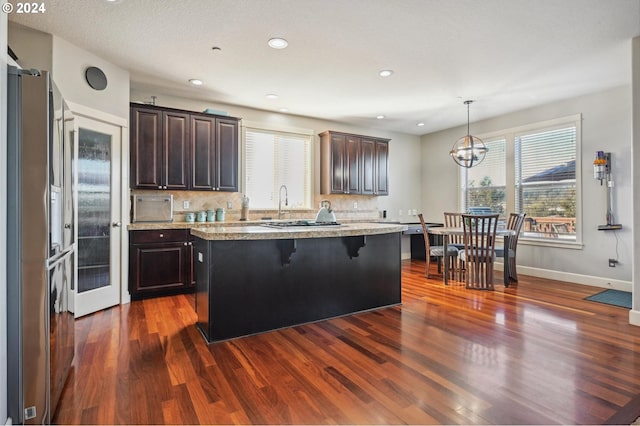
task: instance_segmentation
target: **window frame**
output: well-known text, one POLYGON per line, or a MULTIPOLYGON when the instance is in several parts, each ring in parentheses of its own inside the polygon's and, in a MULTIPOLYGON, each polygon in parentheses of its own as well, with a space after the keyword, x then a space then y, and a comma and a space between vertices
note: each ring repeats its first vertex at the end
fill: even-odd
MULTIPOLYGON (((502 138, 506 140, 505 152, 506 180, 506 212, 515 212, 516 200, 515 145, 515 139, 526 134, 548 131, 564 128, 568 126, 576 126, 576 150, 575 154, 576 162, 575 170, 576 188, 575 240, 563 240, 547 238, 535 238, 522 235, 518 238, 523 244, 556 247, 579 249, 583 247, 582 185, 581 161, 582 135, 581 125, 582 121, 582 114, 575 114, 548 120, 537 122, 501 130, 474 135, 479 137, 483 140, 493 140, 502 138)), ((458 187, 459 193, 458 206, 461 211, 465 208, 466 195, 464 189, 466 173, 462 167, 458 175, 458 187)))
MULTIPOLYGON (((308 175, 306 178, 309 183, 308 193, 305 201, 305 205, 300 207, 287 207, 287 211, 307 211, 312 210, 314 201, 314 176, 315 132, 310 129, 299 128, 273 125, 268 123, 254 122, 243 120, 241 127, 241 137, 242 169, 241 187, 242 193, 246 195, 247 187, 247 131, 253 131, 274 134, 283 136, 290 135, 307 138, 309 142, 308 175)), ((256 211, 273 211, 278 209, 277 205, 274 207, 261 207, 263 206, 250 207, 256 211)), ((274 188, 275 198, 279 192, 274 188)))

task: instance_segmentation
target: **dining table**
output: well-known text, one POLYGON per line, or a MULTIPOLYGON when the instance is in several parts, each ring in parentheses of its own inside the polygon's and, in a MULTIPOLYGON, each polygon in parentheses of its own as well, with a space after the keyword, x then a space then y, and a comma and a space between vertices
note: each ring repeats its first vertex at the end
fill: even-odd
MULTIPOLYGON (((508 287, 510 283, 509 272, 509 239, 516 235, 515 230, 507 229, 496 229, 496 236, 502 236, 504 240, 504 264, 503 268, 504 276, 504 283, 505 287, 508 287)), ((450 236, 460 236, 464 235, 464 231, 463 227, 432 227, 427 229, 428 234, 438 235, 442 236, 443 244, 443 252, 447 253, 450 236)), ((444 262, 443 280, 445 285, 448 285, 449 269, 449 262, 444 262)))

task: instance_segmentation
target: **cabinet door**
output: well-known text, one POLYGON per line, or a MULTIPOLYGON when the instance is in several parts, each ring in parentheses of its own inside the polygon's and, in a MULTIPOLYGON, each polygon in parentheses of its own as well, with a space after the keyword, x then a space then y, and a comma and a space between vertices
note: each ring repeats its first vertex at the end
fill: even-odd
POLYGON ((163 115, 163 150, 164 178, 163 189, 190 189, 189 173, 190 163, 189 134, 189 114, 178 113, 174 112, 165 112, 163 115))
POLYGON ((345 174, 346 166, 346 135, 333 135, 332 133, 331 137, 330 168, 329 173, 331 173, 331 193, 346 193, 345 181, 346 173, 345 174))
POLYGON ((362 138, 361 142, 362 168, 362 180, 361 184, 362 194, 366 194, 371 195, 375 193, 376 187, 376 175, 375 177, 376 167, 375 161, 376 153, 376 145, 374 140, 362 138))
POLYGON ((131 108, 130 119, 131 130, 130 143, 131 170, 130 183, 131 187, 135 189, 162 189, 163 184, 162 177, 162 112, 153 109, 137 108, 131 108))
POLYGON ((376 195, 388 195, 388 141, 376 141, 375 146, 376 146, 375 153, 376 151, 375 162, 376 166, 375 170, 376 190, 376 195))
POLYGON ((347 136, 346 141, 346 180, 345 184, 346 188, 346 193, 351 194, 361 194, 361 142, 359 137, 351 136, 347 136))
POLYGON ((238 123, 236 120, 224 119, 216 119, 216 137, 217 147, 216 152, 217 182, 216 186, 217 190, 234 192, 238 192, 238 123))
POLYGON ((130 288, 132 295, 140 295, 156 293, 168 290, 174 290, 185 288, 192 283, 186 281, 186 274, 189 258, 189 247, 186 242, 178 243, 132 245, 131 261, 130 288))
POLYGON ((193 190, 214 190, 216 186, 215 177, 215 161, 216 157, 215 136, 215 118, 196 116, 191 116, 191 135, 192 175, 191 184, 193 190))

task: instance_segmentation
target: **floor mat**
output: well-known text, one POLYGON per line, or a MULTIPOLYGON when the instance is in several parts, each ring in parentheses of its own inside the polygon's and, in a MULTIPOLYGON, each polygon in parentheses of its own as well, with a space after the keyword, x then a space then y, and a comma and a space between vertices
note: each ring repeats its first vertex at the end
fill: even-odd
POLYGON ((632 293, 623 291, 617 290, 608 289, 594 295, 586 297, 585 300, 593 301, 597 302, 631 309, 632 305, 632 293))

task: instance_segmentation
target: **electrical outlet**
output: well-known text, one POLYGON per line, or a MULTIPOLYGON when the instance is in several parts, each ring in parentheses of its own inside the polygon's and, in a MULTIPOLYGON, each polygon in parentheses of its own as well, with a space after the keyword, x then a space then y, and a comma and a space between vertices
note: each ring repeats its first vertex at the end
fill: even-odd
POLYGON ((189 209, 190 205, 190 202, 188 200, 184 200, 186 201, 183 201, 183 209, 189 209))
POLYGON ((227 201, 227 209, 229 210, 233 208, 233 205, 231 201, 227 201))
POLYGON ((353 208, 356 209, 358 208, 358 204, 357 201, 355 202, 353 202, 353 208))
POLYGON ((609 261, 609 267, 616 267, 616 266, 618 262, 618 260, 610 258, 608 261, 609 261))

